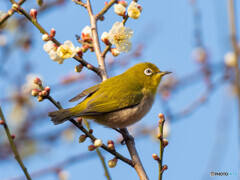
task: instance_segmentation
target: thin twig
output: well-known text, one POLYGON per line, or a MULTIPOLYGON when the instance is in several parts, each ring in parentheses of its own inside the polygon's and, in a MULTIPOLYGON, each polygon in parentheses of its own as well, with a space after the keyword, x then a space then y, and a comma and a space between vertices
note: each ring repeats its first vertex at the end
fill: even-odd
POLYGON ((160 117, 159 124, 159 137, 158 137, 160 142, 159 151, 159 162, 158 160, 159 164, 158 162, 159 166, 159 180, 162 180, 163 168, 163 153, 164 149, 163 144, 163 128, 165 120, 164 116, 162 117, 160 117))
POLYGON ((1 106, 0 107, 0 115, 1 119, 3 122, 3 126, 5 130, 7 136, 10 144, 15 156, 15 158, 23 171, 25 175, 28 180, 31 180, 31 178, 21 158, 17 150, 16 146, 12 137, 6 121, 2 111, 1 106))
POLYGON ((108 44, 110 45, 107 45, 101 55, 104 59, 105 58, 107 53, 111 48, 112 44, 108 44))
MULTIPOLYGON (((105 160, 105 159, 98 148, 96 148, 97 155, 98 155, 100 159, 105 172, 105 175, 108 180, 111 180, 110 174, 107 167, 105 160)), ((84 121, 86 125, 88 130, 90 130, 90 125, 88 121, 86 120, 84 121)))
POLYGON ((103 17, 103 16, 108 10, 109 9, 113 6, 112 5, 118 2, 118 0, 111 0, 111 1, 107 3, 101 11, 96 15, 98 21, 98 19, 102 19, 100 18, 103 17))
POLYGON ((75 0, 71 0, 74 2, 79 5, 83 6, 84 8, 88 8, 87 7, 86 3, 84 3, 80 0, 81 1, 75 0))
MULTIPOLYGON (((15 11, 11 8, 12 9, 8 10, 8 12, 1 17, 0 20, 0 26, 5 22, 9 19, 7 18, 9 18, 13 15, 15 11)), ((17 3, 20 5, 21 5, 27 0, 21 0, 17 3)), ((15 3, 14 0, 13 2, 15 3)))

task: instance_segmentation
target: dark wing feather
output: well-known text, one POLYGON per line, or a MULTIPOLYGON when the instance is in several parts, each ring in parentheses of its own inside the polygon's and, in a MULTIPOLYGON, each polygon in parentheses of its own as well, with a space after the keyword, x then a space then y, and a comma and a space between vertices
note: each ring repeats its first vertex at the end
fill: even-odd
POLYGON ((100 86, 99 88, 100 84, 98 84, 96 85, 91 87, 85 90, 73 98, 68 101, 70 102, 74 102, 78 100, 87 95, 89 95, 97 91, 98 89, 99 91, 100 86))

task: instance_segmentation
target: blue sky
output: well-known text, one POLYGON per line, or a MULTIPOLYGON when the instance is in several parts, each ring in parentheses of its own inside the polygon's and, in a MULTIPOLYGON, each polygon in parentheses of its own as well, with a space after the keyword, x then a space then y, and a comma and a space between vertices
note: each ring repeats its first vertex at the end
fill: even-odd
MULTIPOLYGON (((164 152, 164 162, 169 168, 164 174, 164 179, 173 180, 178 179, 195 180, 208 179, 239 179, 235 176, 229 177, 210 177, 210 171, 223 172, 238 172, 238 123, 237 100, 230 92, 228 83, 225 83, 212 94, 204 104, 190 115, 170 123, 169 143, 164 152)), ((142 57, 129 63, 127 67, 116 67, 110 75, 116 75, 125 71, 129 67, 139 62, 149 61, 154 63, 162 70, 172 71, 174 76, 180 78, 195 72, 201 67, 192 58, 192 52, 195 46, 193 10, 188 0, 177 0, 161 1, 139 1, 143 8, 143 12, 138 20, 129 19, 125 26, 133 29, 134 35, 132 40, 135 47, 138 43, 145 43, 146 47, 142 57)), ((223 63, 224 54, 231 50, 229 36, 227 10, 227 1, 209 0, 196 1, 198 8, 201 13, 202 40, 209 53, 209 64, 223 63)), ((63 6, 56 7, 43 14, 38 14, 38 21, 47 31, 54 27, 57 31, 56 39, 62 42, 70 39, 76 46, 75 34, 80 34, 82 29, 90 23, 86 10, 70 1, 63 6)), ((30 52, 23 54, 27 59, 31 59, 34 68, 32 73, 41 74, 46 84, 55 84, 66 74, 74 70, 76 63, 73 59, 65 60, 63 65, 53 62, 42 48, 43 44, 40 33, 29 23, 29 27, 33 28, 34 47, 30 52)), ((78 144, 78 138, 81 133, 76 130, 75 142, 69 143, 57 142, 51 150, 23 159, 30 172, 49 166, 81 152, 86 153, 89 142, 78 144)), ((151 156, 159 151, 159 145, 149 137, 136 138, 136 146, 150 179, 158 179, 158 166, 151 156)), ((76 163, 65 168, 70 172, 70 179, 104 179, 104 173, 98 158, 94 157, 81 163, 81 159, 76 163)), ((182 87, 172 96, 169 104, 173 112, 178 112, 193 101, 205 90, 206 86, 203 79, 186 87, 182 87)), ((72 107, 68 100, 83 89, 92 86, 95 82, 85 84, 76 85, 63 89, 52 89, 52 96, 60 100, 64 107, 72 107)), ((118 160, 118 166, 109 170, 113 179, 138 179, 135 170, 118 160)), ((0 164, 0 180, 22 174, 16 162, 12 158, 0 164)), ((158 123, 158 113, 164 112, 164 104, 159 104, 159 96, 149 114, 140 122, 144 125, 150 126, 158 123)), ((99 34, 105 31, 109 31, 116 21, 121 21, 121 17, 116 15, 111 8, 102 22, 98 22, 99 34)), ((116 132, 93 123, 95 136, 106 142, 110 137, 114 139, 119 136, 116 132)), ((68 125, 62 125, 58 127, 52 125, 48 118, 35 130, 41 132, 53 131, 68 125)), ((95 54, 89 52, 83 57, 91 63, 97 66, 95 54)), ((92 1, 94 13, 102 9, 104 1, 92 1)), ((15 66, 21 65, 19 53, 15 53, 11 56, 16 60, 15 66)), ((41 180, 57 179, 55 175, 50 174, 36 179, 41 180)), ((47 102, 39 103, 34 99, 37 109, 50 104, 47 102)), ((119 152, 129 157, 126 147, 118 147, 119 152)), ((239 1, 236 5, 237 19, 239 23, 240 7, 239 1)), ((7 84, 2 93, 6 95, 8 90, 13 86, 7 84)), ((0 8, 6 10, 10 3, 5 2, 0 8)), ((27 2, 24 6, 28 11, 33 5, 27 2)), ((107 161, 114 157, 110 154, 104 153, 107 161)), ((87 73, 87 79, 92 73, 84 68, 83 72, 87 73)), ((222 76, 221 70, 212 80, 222 76)), ((105 45, 101 44, 102 50, 105 45)), ((93 155, 94 152, 87 152, 93 155)))

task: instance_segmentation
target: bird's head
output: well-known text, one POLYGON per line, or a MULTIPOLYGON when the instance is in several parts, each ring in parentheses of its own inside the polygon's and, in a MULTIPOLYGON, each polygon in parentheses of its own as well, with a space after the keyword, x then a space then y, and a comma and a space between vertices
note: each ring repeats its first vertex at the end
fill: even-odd
POLYGON ((145 63, 141 63, 137 64, 128 70, 126 73, 129 77, 129 78, 131 77, 139 84, 141 84, 144 89, 149 90, 153 93, 155 94, 157 90, 157 88, 163 76, 167 74, 168 74, 172 73, 168 71, 160 71, 158 67, 157 66, 153 64, 148 62, 143 62, 145 63))

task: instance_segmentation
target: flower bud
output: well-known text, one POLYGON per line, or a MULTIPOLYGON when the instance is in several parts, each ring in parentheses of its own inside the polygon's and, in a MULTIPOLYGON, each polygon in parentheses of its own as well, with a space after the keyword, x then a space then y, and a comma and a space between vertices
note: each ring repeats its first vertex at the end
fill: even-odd
POLYGON ((81 49, 83 53, 87 52, 87 51, 89 48, 89 46, 85 45, 84 44, 81 48, 81 49))
POLYGON ((124 16, 126 11, 126 8, 121 4, 115 4, 114 7, 114 12, 120 16, 124 16))
POLYGON ((51 89, 49 88, 51 87, 47 86, 43 89, 49 94, 51 89))
POLYGON ((127 7, 128 6, 127 1, 118 1, 118 4, 120 4, 124 6, 125 7, 127 7))
POLYGON ((113 48, 110 50, 113 56, 115 57, 119 55, 121 53, 116 49, 118 48, 113 48))
POLYGON ((164 117, 163 113, 159 113, 158 117, 161 119, 164 119, 164 117))
POLYGON ((14 4, 13 3, 12 8, 14 11, 18 11, 20 8, 21 7, 17 4, 14 4))
POLYGON ((50 35, 52 38, 55 37, 56 33, 56 31, 53 27, 50 31, 50 35))
POLYGON ((82 119, 83 118, 79 117, 77 119, 78 124, 81 125, 82 125, 82 119))
POLYGON ((108 144, 113 144, 115 143, 111 140, 108 140, 107 144, 110 145, 108 144))
POLYGON ((108 164, 109 168, 114 168, 117 164, 118 159, 115 158, 113 159, 109 161, 108 160, 108 164))
POLYGON ((42 6, 43 2, 43 0, 37 0, 37 4, 40 6, 42 6))
POLYGON ((107 5, 109 3, 106 1, 105 0, 104 5, 107 5))
POLYGON ((93 133, 93 129, 90 129, 89 132, 91 135, 93 133))
POLYGON ((97 147, 101 147, 103 145, 102 140, 98 139, 97 138, 94 142, 94 146, 97 147))
POLYGON ((100 16, 99 19, 100 21, 104 21, 105 19, 105 17, 104 16, 100 16))
POLYGON ((42 81, 38 78, 36 77, 33 82, 38 85, 42 85, 42 81))
POLYGON ((232 67, 236 66, 237 62, 237 57, 235 53, 233 52, 229 52, 225 54, 224 59, 224 63, 227 65, 225 66, 232 67))
POLYGON ((94 48, 92 47, 89 48, 91 52, 94 52, 94 48))
POLYGON ((91 27, 89 26, 85 26, 83 30, 82 31, 81 37, 84 42, 88 42, 91 43, 92 41, 92 34, 91 27))
POLYGON ((89 145, 88 148, 89 151, 92 151, 96 149, 97 148, 93 145, 89 145))
POLYGON ((87 136, 85 135, 81 135, 79 138, 79 143, 82 143, 86 140, 87 136))
POLYGON ((6 123, 2 120, 0 120, 0 125, 4 125, 6 123))
POLYGON ((163 138, 162 144, 163 142, 163 148, 164 148, 169 144, 168 140, 164 139, 163 138))
POLYGON ((158 132, 157 138, 160 140, 163 138, 161 134, 159 133, 158 132))
POLYGON ((47 91, 46 90, 42 90, 44 91, 41 91, 41 96, 45 97, 49 95, 47 91))
POLYGON ((88 69, 91 70, 93 69, 93 65, 92 65, 88 63, 87 66, 88 69))
POLYGON ((115 145, 113 144, 108 144, 108 149, 113 150, 115 150, 115 145))
POLYGON ((109 44, 109 34, 107 32, 103 32, 101 36, 101 40, 107 45, 109 44))
POLYGON ((30 12, 31 17, 36 21, 37 19, 37 10, 33 9, 31 9, 30 12))
POLYGON ((141 13, 143 9, 141 5, 138 5, 137 8, 138 8, 141 13))
POLYGON ((152 154, 152 158, 155 160, 159 160, 159 158, 157 154, 152 154))
POLYGON ((40 103, 42 101, 45 99, 43 97, 39 95, 37 99, 40 103))
POLYGON ((15 10, 11 9, 9 10, 8 11, 8 15, 11 16, 13 15, 14 11, 15 10))
POLYGON ((37 97, 39 93, 39 90, 37 89, 33 89, 31 93, 32 96, 37 97))
POLYGON ((42 36, 42 40, 44 41, 48 41, 52 38, 47 34, 43 34, 42 36))
POLYGON ((207 57, 207 53, 205 49, 202 47, 198 47, 194 48, 192 55, 194 60, 195 60, 200 63, 202 63, 206 62, 207 57))
POLYGON ((162 168, 162 172, 168 169, 168 166, 166 165, 165 164, 162 168))
POLYGON ((79 47, 77 47, 76 50, 77 55, 81 58, 83 56, 83 52, 81 48, 79 47))
POLYGON ((75 72, 81 73, 79 72, 81 72, 83 68, 82 64, 78 64, 80 65, 75 66, 75 72))
POLYGON ((16 135, 14 134, 11 135, 12 139, 15 139, 16 135))

